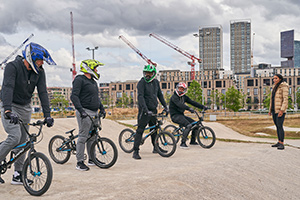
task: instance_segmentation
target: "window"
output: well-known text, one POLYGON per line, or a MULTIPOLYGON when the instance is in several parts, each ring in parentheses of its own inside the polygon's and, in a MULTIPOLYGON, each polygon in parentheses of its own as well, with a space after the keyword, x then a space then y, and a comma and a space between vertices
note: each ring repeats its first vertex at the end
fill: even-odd
POLYGON ((167 89, 167 83, 162 83, 162 87, 161 85, 162 89, 167 89))
POLYGON ((208 89, 207 92, 207 96, 210 96, 211 94, 211 90, 208 89))
POLYGON ((122 96, 122 92, 117 92, 116 95, 117 98, 121 98, 122 96))
POLYGON ((119 85, 119 90, 122 90, 122 85, 119 85))
POLYGON ((222 88, 222 81, 216 81, 216 87, 220 88, 221 86, 222 88))
POLYGON ((254 88, 254 95, 258 95, 258 88, 254 88))
POLYGON ((266 86, 270 86, 270 79, 263 79, 263 85, 266 86))
POLYGON ((253 79, 249 79, 248 81, 247 79, 247 86, 254 86, 254 82, 253 79))
POLYGON ((207 81, 202 82, 204 83, 204 88, 207 88, 207 81))
POLYGON ((247 95, 250 95, 250 88, 247 88, 247 95))
POLYGON ((130 90, 130 84, 126 84, 126 90, 130 90))
POLYGON ((222 88, 221 93, 225 95, 226 91, 227 90, 223 89, 222 88))

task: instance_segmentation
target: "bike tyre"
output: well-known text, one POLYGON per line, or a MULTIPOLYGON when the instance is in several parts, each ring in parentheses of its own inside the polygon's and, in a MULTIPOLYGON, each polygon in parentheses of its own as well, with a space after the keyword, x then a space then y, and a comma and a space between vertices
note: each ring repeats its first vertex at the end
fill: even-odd
POLYGON ((175 153, 177 145, 176 141, 173 135, 173 134, 170 133, 165 131, 162 131, 156 136, 155 141, 155 147, 159 155, 163 157, 169 157, 173 155, 175 153), (168 141, 165 141, 166 140, 168 141))
MULTIPOLYGON (((57 136, 52 137, 50 141, 49 142, 48 148, 49 154, 51 158, 54 162, 58 164, 62 164, 66 163, 69 159, 71 155, 71 151, 57 151, 57 147, 58 148, 65 142, 66 138, 60 135, 55 135, 57 136), (54 144, 58 143, 57 144, 57 145, 54 144), (59 154, 56 154, 57 153, 59 154)), ((71 149, 69 143, 65 144, 67 149, 71 149)))
POLYGON ((197 132, 197 139, 200 146, 204 148, 210 148, 215 145, 216 137, 214 131, 210 127, 204 126, 202 127, 200 127, 197 132), (206 140, 207 135, 210 135, 207 137, 211 139, 210 140, 206 140), (206 134, 209 133, 211 134, 206 134))
POLYGON ((127 128, 123 130, 122 130, 120 134, 119 135, 119 143, 120 147, 124 152, 129 153, 133 152, 134 147, 134 143, 135 133, 134 131, 128 128, 127 128))
POLYGON ((180 132, 181 132, 175 125, 169 124, 171 125, 168 125, 162 130, 165 131, 172 133, 175 139, 176 143, 178 143, 181 137, 182 136, 180 132))

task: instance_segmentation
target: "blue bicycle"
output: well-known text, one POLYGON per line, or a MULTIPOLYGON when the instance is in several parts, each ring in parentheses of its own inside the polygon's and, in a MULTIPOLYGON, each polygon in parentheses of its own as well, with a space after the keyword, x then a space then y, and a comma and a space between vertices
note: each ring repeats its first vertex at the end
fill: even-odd
POLYGON ((5 160, 0 163, 0 170, 1 174, 4 174, 8 168, 11 168, 12 164, 24 154, 28 151, 28 156, 24 163, 22 171, 22 179, 23 185, 28 193, 35 196, 39 196, 45 193, 49 188, 51 184, 53 175, 52 167, 50 162, 48 158, 42 153, 35 150, 34 145, 37 141, 37 137, 38 138, 42 132, 42 128, 47 122, 38 120, 39 121, 32 123, 27 124, 29 125, 38 127, 38 134, 32 133, 31 135, 28 131, 23 121, 19 118, 19 122, 29 136, 28 140, 24 143, 14 147, 10 153, 10 158, 8 162, 5 160))

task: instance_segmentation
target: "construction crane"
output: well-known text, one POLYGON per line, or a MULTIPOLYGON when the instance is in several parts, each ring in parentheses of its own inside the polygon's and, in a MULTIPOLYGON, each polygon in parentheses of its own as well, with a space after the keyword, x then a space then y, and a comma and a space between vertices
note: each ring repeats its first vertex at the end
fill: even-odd
POLYGON ((72 75, 73 81, 77 73, 76 70, 75 61, 75 57, 74 42, 74 36, 73 21, 73 16, 72 12, 70 12, 71 22, 71 28, 72 44, 72 51, 73 57, 73 61, 72 66, 74 67, 69 70, 72 72, 72 75))
POLYGON ((120 35, 119 38, 120 39, 121 39, 129 46, 139 55, 149 64, 151 64, 155 66, 156 68, 157 64, 153 62, 138 50, 132 43, 127 40, 124 36, 120 35))
POLYGON ((23 43, 14 50, 1 64, 0 62, 1 69, 4 69, 4 65, 6 65, 7 61, 20 49, 22 48, 25 43, 31 39, 34 35, 35 34, 31 34, 30 36, 23 41, 23 43))
POLYGON ((192 55, 178 47, 165 39, 158 35, 154 33, 153 33, 149 34, 149 37, 151 37, 151 36, 157 39, 165 44, 170 47, 187 57, 191 59, 192 61, 187 63, 190 65, 191 65, 191 80, 194 80, 195 78, 195 64, 196 64, 195 62, 196 60, 200 63, 202 60, 198 58, 193 55, 192 55))

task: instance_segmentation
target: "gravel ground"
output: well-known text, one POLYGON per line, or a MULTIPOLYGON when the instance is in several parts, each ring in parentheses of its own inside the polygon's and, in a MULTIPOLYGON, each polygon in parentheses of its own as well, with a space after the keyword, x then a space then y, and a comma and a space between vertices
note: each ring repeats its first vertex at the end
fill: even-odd
MULTIPOLYGON (((150 199, 221 199, 300 199, 300 152, 298 148, 288 147, 283 151, 279 151, 275 148, 271 148, 269 144, 224 142, 218 141, 212 149, 204 149, 199 146, 192 146, 188 151, 178 148, 173 156, 169 158, 164 158, 152 153, 152 147, 149 139, 141 148, 141 160, 135 160, 131 158, 131 154, 124 153, 119 147, 117 138, 120 131, 126 127, 114 121, 104 119, 102 135, 113 140, 118 148, 119 154, 117 163, 109 169, 103 169, 93 166, 86 172, 82 172, 75 169, 76 159, 74 155, 65 165, 59 165, 51 161, 54 173, 53 179, 50 189, 39 199, 62 199, 66 200, 85 199, 150 199)), ((51 137, 58 134, 63 135, 67 131, 74 128, 78 129, 75 118, 57 119, 53 128, 44 128, 44 138, 35 148, 44 153, 50 158, 48 151, 48 143, 51 137)), ((10 185, 11 177, 13 172, 10 168, 2 177, 7 183, 0 185, 0 199, 33 199, 22 186, 10 185)), ((0 142, 7 136, 0 124, 0 142)), ((220 130, 216 128, 217 137, 222 134, 220 130)))

